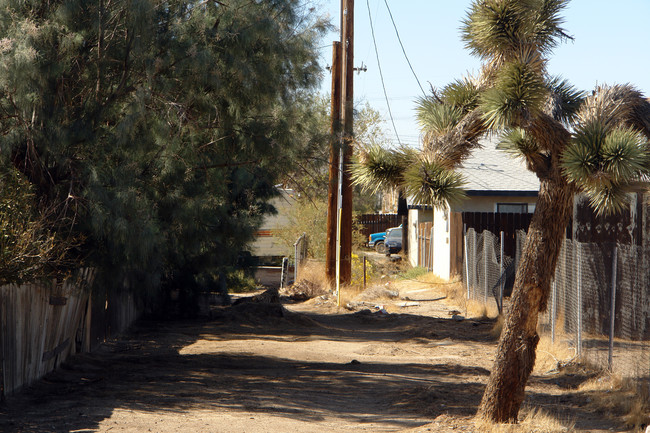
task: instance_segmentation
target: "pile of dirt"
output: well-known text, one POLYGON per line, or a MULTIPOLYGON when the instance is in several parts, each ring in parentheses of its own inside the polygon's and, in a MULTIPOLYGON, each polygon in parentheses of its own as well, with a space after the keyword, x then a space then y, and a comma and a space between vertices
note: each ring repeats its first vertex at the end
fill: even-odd
POLYGON ((326 288, 315 282, 309 280, 303 279, 294 284, 289 287, 281 289, 280 294, 287 297, 289 299, 294 302, 303 302, 326 294, 327 292, 326 288))
POLYGON ((287 311, 280 301, 280 296, 277 289, 270 289, 255 295, 236 299, 231 306, 214 308, 211 312, 211 319, 222 323, 256 325, 260 325, 271 323, 278 325, 283 324, 308 327, 320 326, 317 322, 301 314, 287 311))

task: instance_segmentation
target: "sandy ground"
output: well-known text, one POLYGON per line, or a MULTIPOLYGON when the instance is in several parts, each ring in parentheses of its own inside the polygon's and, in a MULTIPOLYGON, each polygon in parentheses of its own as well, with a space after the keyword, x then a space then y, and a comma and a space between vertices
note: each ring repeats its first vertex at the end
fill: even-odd
MULTIPOLYGON (((490 333, 494 321, 451 318, 453 307, 446 304, 440 286, 406 281, 390 286, 400 294, 395 300, 369 298, 354 311, 338 308, 333 301, 319 298, 304 303, 281 306, 246 304, 219 310, 214 320, 190 322, 142 322, 123 338, 107 343, 95 353, 80 356, 0 406, 0 432, 308 432, 393 431, 478 432, 472 421, 491 367, 496 342, 490 333), (375 305, 384 307, 388 314, 376 310, 375 305)), ((537 376, 530 381, 525 405, 540 408, 561 420, 574 423, 579 432, 626 431, 618 419, 610 419, 590 406, 588 396, 575 390, 578 384, 588 378, 588 374, 537 376)))

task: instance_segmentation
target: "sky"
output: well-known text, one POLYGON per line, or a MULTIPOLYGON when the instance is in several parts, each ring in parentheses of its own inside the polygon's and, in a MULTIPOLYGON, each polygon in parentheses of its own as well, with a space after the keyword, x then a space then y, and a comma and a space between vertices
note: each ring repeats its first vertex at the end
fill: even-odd
MULTIPOLYGON (((479 70, 480 62, 465 49, 460 37, 461 20, 465 17, 471 0, 355 0, 354 51, 355 67, 366 66, 368 71, 355 74, 354 93, 355 105, 367 103, 381 113, 386 122, 384 128, 394 144, 401 143, 419 146, 419 131, 414 115, 415 100, 422 94, 416 75, 427 94, 431 87, 440 88, 455 80, 479 70), (386 3, 390 8, 407 56, 415 72, 415 77, 404 55, 390 17, 386 3), (384 94, 377 59, 377 53, 388 98, 388 105, 384 94), (374 29, 377 50, 376 54, 370 25, 369 10, 374 29), (389 105, 393 115, 394 129, 389 114, 389 105)), ((561 76, 579 89, 591 90, 598 84, 631 83, 650 98, 650 0, 572 0, 563 14, 565 21, 563 27, 575 40, 565 42, 555 49, 549 60, 548 69, 551 74, 561 76)), ((337 30, 324 38, 321 50, 321 64, 331 65, 332 52, 331 41, 339 40, 340 0, 319 0, 322 14, 328 14, 337 30)), ((326 71, 320 91, 329 93, 331 86, 331 75, 326 71)))

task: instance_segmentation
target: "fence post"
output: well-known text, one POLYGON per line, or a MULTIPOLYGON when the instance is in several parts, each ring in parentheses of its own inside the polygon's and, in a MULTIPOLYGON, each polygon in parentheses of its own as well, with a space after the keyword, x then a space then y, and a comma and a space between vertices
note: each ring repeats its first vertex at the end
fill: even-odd
POLYGON ((283 288, 286 286, 287 275, 288 271, 288 261, 289 261, 288 257, 283 257, 282 261, 281 274, 281 278, 280 287, 283 288))
POLYGON ((365 254, 364 253, 363 260, 363 286, 364 292, 366 289, 366 268, 367 258, 365 254))
POLYGON ((467 232, 466 225, 464 225, 464 230, 463 234, 464 242, 464 256, 465 264, 466 278, 467 294, 467 298, 469 302, 470 296, 470 287, 469 264, 469 260, 467 242, 468 244, 467 237, 467 232))
POLYGON ((610 311, 610 324, 609 341, 608 364, 609 371, 612 372, 613 370, 613 350, 614 346, 615 324, 615 302, 616 296, 617 274, 617 245, 614 246, 612 261, 612 277, 610 311))
POLYGON ((429 254, 430 260, 430 267, 429 271, 433 273, 434 257, 434 228, 432 223, 432 226, 430 236, 431 236, 430 241, 430 250, 429 254))
POLYGON ((298 269, 303 257, 304 251, 304 246, 306 238, 306 233, 303 233, 294 244, 294 256, 295 260, 294 273, 294 283, 298 281, 298 269))
POLYGON ((580 357, 582 354, 582 266, 581 262, 582 256, 581 252, 582 248, 582 244, 578 242, 576 243, 577 253, 577 258, 576 262, 577 270, 577 355, 580 357))
POLYGON ((553 344, 555 343, 556 327, 556 317, 557 311, 556 313, 557 303, 557 279, 555 276, 552 283, 552 288, 551 311, 551 339, 553 344))
POLYGON ((423 249, 423 245, 425 242, 422 235, 423 230, 420 224, 419 223, 417 227, 418 249, 417 247, 418 255, 417 262, 418 266, 423 266, 424 260, 423 249))
POLYGON ((503 296, 505 279, 503 274, 504 272, 504 231, 500 231, 500 273, 499 296, 499 307, 503 312, 503 296))
POLYGON ((483 244, 484 266, 484 304, 487 305, 488 303, 488 265, 487 242, 487 238, 484 230, 483 234, 483 244))
MULTIPOLYGON (((476 230, 473 230, 472 235, 472 267, 471 265, 472 272, 472 287, 475 288, 478 288, 478 274, 476 271, 477 264, 476 261, 476 230)), ((476 292, 477 290, 475 289, 475 295, 479 296, 476 292)))

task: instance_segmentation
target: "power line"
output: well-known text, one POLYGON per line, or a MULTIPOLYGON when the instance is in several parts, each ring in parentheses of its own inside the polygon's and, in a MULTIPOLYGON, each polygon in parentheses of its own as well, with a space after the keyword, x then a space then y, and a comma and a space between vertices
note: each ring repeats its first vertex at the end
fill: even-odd
POLYGON ((378 67, 378 69, 387 106, 393 129, 399 145, 401 146, 401 142, 396 128, 391 109, 388 96, 386 90, 383 74, 380 62, 374 29, 370 8, 369 0, 366 0, 367 5, 371 31, 378 67))
POLYGON ((383 0, 389 13, 390 18, 394 28, 400 45, 405 58, 424 96, 427 96, 421 84, 407 55, 394 19, 390 8, 388 4, 387 0, 383 0))

